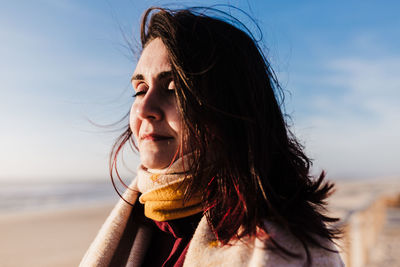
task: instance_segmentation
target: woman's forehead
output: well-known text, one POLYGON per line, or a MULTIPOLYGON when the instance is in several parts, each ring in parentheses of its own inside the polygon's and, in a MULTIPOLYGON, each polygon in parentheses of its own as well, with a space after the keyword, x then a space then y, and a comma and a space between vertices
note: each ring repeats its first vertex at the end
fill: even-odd
POLYGON ((167 50, 160 38, 156 38, 148 43, 144 49, 139 60, 135 70, 133 76, 137 75, 141 75, 145 77, 149 77, 157 75, 160 73, 167 72, 171 71, 171 65, 167 50))

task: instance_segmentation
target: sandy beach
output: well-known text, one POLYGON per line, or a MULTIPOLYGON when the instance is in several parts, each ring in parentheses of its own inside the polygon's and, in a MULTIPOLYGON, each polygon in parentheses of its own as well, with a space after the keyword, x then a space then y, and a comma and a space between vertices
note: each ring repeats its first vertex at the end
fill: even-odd
MULTIPOLYGON (((6 215, 0 213, 0 266, 4 267, 23 266, 77 266, 97 232, 114 205, 116 201, 112 201, 107 204, 95 204, 57 210, 20 212, 6 215)), ((380 266, 384 263, 389 263, 390 266, 400 266, 400 259, 397 252, 399 248, 400 232, 400 208, 389 209, 387 215, 384 207, 382 212, 382 206, 376 205, 378 196, 394 193, 398 194, 400 202, 400 179, 387 182, 370 183, 365 181, 347 182, 338 182, 337 191, 329 201, 330 211, 336 216, 353 223, 351 232, 347 232, 349 242, 353 243, 342 256, 353 261, 347 266, 367 266, 380 266), (368 240, 374 249, 370 255, 360 254, 367 235, 372 240, 368 240), (385 226, 376 228, 374 224, 380 215, 386 221, 385 226), (354 224, 351 218, 357 219, 359 213, 362 223, 354 224), (371 236, 375 227, 378 236, 371 236), (357 238, 355 234, 361 234, 357 238), (348 214, 352 214, 350 218, 348 214)))
POLYGON ((19 214, 5 215, 0 216, 0 266, 4 267, 39 266, 43 267, 48 266, 78 266, 79 263, 89 245, 112 208, 113 204, 79 207, 66 209, 55 211, 25 212, 19 214))

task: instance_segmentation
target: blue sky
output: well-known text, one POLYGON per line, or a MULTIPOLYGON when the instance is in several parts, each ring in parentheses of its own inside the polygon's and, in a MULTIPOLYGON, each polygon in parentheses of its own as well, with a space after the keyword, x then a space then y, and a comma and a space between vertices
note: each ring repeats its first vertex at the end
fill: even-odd
MULTIPOLYGON (((34 2, 21 0, 2 4, 0 11, 0 93, 1 131, 0 180, 85 179, 107 179, 107 156, 113 141, 120 132, 96 126, 92 123, 107 124, 117 121, 127 112, 132 101, 129 79, 135 65, 136 57, 128 54, 122 32, 129 40, 138 34, 140 15, 148 6, 169 4, 173 1, 115 1, 39 0, 34 2)), ((306 151, 315 161, 315 171, 325 169, 331 179, 384 177, 400 175, 399 153, 400 147, 400 18, 398 14, 400 6, 396 1, 342 1, 227 1, 174 1, 188 5, 230 4, 244 10, 258 22, 263 34, 263 43, 267 49, 267 55, 287 93, 286 110, 292 117, 293 130, 306 146, 306 151)), ((251 30, 256 28, 242 13, 224 8, 244 21, 251 30)), ((124 160, 134 170, 138 159, 133 156, 124 160)))

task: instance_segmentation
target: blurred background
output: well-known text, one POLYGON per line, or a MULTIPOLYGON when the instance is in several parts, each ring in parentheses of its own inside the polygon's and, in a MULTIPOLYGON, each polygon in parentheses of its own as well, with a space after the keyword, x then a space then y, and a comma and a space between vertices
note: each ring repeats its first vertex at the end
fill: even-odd
MULTIPOLYGON (((0 149, 0 215, 9 220, 16 212, 51 211, 96 204, 103 211, 96 210, 96 226, 86 225, 94 234, 109 209, 104 212, 104 206, 115 202, 118 198, 111 185, 108 173, 108 157, 113 142, 127 123, 127 118, 118 124, 114 124, 126 115, 133 100, 130 78, 139 55, 131 53, 128 44, 138 45, 139 23, 141 15, 146 8, 154 5, 177 7, 225 4, 234 7, 216 6, 243 21, 261 43, 286 93, 285 106, 292 129, 305 146, 309 156, 314 159, 314 174, 326 169, 328 178, 342 184, 348 183, 375 184, 383 181, 393 189, 399 180, 400 120, 400 3, 396 1, 249 1, 172 1, 165 1, 109 0, 89 1, 67 0, 2 1, 0 11, 0 149), (239 8, 252 17, 254 21, 242 12, 232 7, 239 8)), ((133 179, 138 161, 137 155, 131 153, 125 157, 126 166, 121 174, 128 180, 133 179)), ((4 259, 12 255, 12 251, 3 251, 0 257, 4 259)), ((4 261, 4 266, 14 266, 12 261, 4 261)), ((83 250, 90 241, 81 241, 83 250)), ((42 223, 48 214, 36 220, 42 223)))

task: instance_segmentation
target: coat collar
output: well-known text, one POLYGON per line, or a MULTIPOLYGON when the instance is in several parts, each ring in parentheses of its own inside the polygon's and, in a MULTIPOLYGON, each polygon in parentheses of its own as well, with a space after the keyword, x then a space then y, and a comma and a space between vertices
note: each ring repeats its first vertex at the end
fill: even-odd
MULTIPOLYGON (((306 262, 305 257, 305 252, 302 244, 287 231, 272 222, 265 221, 265 225, 270 235, 282 246, 292 252, 299 254, 300 258, 290 258, 279 253, 275 250, 270 248, 266 248, 263 242, 257 238, 251 237, 246 237, 225 246, 220 246, 207 221, 206 217, 203 216, 191 240, 185 260, 184 267, 203 267, 210 266, 235 267, 248 266, 252 267, 265 266, 304 266, 306 262)), ((90 266, 103 267, 109 266, 113 258, 119 257, 119 255, 115 255, 118 251, 118 247, 124 239, 124 235, 129 219, 136 214, 132 214, 132 206, 128 204, 121 198, 108 217, 80 263, 80 267, 86 267, 90 266)), ((338 253, 333 253, 323 249, 310 246, 310 252, 313 262, 313 266, 325 267, 340 266, 344 266, 342 261, 338 253)), ((128 189, 123 195, 124 199, 133 204, 137 201, 138 195, 137 191, 128 189)), ((146 252, 144 247, 140 246, 141 250, 140 253, 144 255, 146 252)), ((330 243, 325 246, 334 250, 334 245, 330 243)), ((142 236, 142 243, 146 243, 146 235, 142 236)), ((135 180, 129 187, 135 188, 136 184, 135 180)), ((141 233, 139 228, 135 233, 141 233)), ((131 248, 131 255, 134 247, 131 248)), ((134 239, 133 246, 136 244, 134 239)), ((127 265, 131 266, 128 261, 127 265)), ((137 251, 133 254, 137 255, 137 251)))

